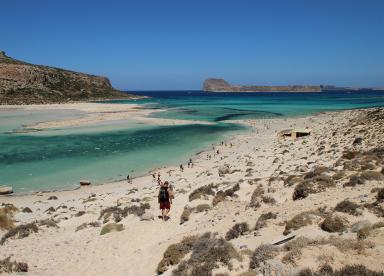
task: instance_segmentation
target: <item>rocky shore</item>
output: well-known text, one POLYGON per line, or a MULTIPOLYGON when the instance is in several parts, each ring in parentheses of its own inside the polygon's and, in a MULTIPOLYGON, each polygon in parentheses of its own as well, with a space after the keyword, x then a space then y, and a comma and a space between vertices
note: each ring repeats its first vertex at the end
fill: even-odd
POLYGON ((236 136, 192 157, 194 167, 180 171, 178 167, 158 168, 163 180, 169 180, 175 187, 175 197, 168 222, 160 220, 157 199, 158 188, 151 175, 135 178, 131 184, 125 181, 99 186, 83 187, 77 190, 0 197, 0 272, 17 272, 28 271, 30 275, 97 275, 101 274, 122 275, 230 275, 241 276, 264 275, 381 275, 384 268, 384 108, 324 113, 305 117, 240 121, 250 127, 249 133, 236 136), (312 130, 309 136, 294 139, 279 137, 278 132, 291 128, 307 128, 312 130))

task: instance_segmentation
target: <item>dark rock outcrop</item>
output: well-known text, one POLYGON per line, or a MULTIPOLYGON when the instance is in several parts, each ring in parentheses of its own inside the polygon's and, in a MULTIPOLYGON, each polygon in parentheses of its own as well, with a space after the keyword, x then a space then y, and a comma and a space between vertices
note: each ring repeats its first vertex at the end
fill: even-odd
POLYGON ((94 100, 116 98, 129 98, 134 95, 123 93, 113 88, 108 78, 81 73, 47 66, 37 65, 31 64, 8 57, 2 50, 0 53, 0 104, 33 104, 56 103, 62 103, 72 101, 94 100))

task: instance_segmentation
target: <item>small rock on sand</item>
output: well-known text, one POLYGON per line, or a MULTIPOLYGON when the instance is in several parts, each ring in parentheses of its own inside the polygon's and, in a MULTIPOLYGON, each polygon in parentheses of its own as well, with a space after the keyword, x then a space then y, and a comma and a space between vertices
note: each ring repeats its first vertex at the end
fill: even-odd
POLYGON ((145 221, 155 220, 154 219, 154 214, 151 212, 147 212, 143 214, 140 218, 140 220, 145 221))
POLYGON ((224 176, 225 174, 229 174, 231 172, 230 169, 229 165, 222 165, 224 166, 220 166, 218 170, 219 177, 220 176, 224 176))
POLYGON ((80 186, 87 186, 91 185, 91 181, 89 180, 81 180, 80 182, 80 186))
POLYGON ((0 195, 5 195, 14 193, 13 192, 13 188, 9 186, 4 186, 0 187, 0 195))

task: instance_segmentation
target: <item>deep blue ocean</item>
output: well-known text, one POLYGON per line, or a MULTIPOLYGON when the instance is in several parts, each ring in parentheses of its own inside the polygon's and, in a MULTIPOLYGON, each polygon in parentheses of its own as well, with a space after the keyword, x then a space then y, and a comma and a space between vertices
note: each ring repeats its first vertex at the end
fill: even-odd
POLYGON ((194 154, 231 135, 247 131, 243 126, 227 121, 252 118, 270 118, 298 116, 327 111, 384 106, 384 92, 339 92, 317 93, 208 93, 200 91, 141 91, 134 94, 149 96, 151 98, 131 101, 108 101, 112 103, 140 104, 155 111, 151 116, 165 118, 190 120, 192 124, 162 126, 135 124, 129 121, 109 124, 101 124, 84 127, 57 129, 33 133, 16 133, 23 125, 43 121, 77 117, 83 114, 74 112, 38 111, 32 113, 23 111, 0 111, 0 185, 12 185, 17 193, 43 190, 64 189, 77 187, 80 179, 86 178, 97 184, 122 179, 128 174, 135 176, 143 174, 154 168, 184 162, 194 154), (193 121, 209 121, 209 125, 197 124, 193 121))

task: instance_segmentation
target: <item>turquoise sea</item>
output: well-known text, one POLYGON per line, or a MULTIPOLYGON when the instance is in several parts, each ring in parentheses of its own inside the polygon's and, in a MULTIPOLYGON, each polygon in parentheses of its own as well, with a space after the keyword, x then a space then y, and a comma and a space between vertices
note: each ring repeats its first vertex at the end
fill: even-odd
POLYGON ((24 125, 49 120, 56 120, 62 118, 74 118, 82 116, 82 112, 64 111, 0 111, 0 185, 11 185, 16 192, 27 192, 44 190, 69 189, 77 187, 80 179, 88 179, 97 184, 122 179, 128 174, 135 176, 143 174, 154 168, 167 165, 176 165, 187 160, 194 154, 231 135, 248 130, 242 126, 228 122, 228 120, 251 118, 265 118, 306 115, 325 111, 384 106, 384 93, 367 91, 363 92, 299 93, 205 93, 201 91, 146 91, 135 93, 151 97, 147 99, 131 101, 108 101, 112 103, 140 103, 148 108, 166 110, 153 113, 154 117, 191 120, 191 124, 179 126, 154 126, 121 121, 88 126, 27 133, 18 132, 24 125), (209 125, 197 125, 192 120, 199 120, 213 122, 209 125))

